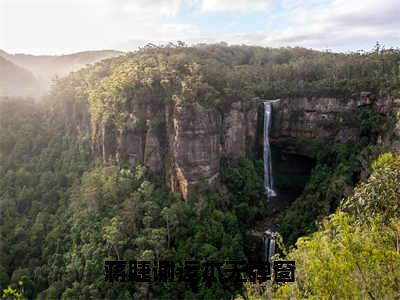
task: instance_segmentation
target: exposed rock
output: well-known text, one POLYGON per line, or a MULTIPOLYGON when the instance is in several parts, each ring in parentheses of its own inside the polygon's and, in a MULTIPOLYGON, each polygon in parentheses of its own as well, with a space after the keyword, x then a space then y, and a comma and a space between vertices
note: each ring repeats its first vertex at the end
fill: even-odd
POLYGON ((150 104, 143 101, 136 100, 128 103, 124 115, 124 126, 121 132, 116 139, 117 132, 115 128, 104 127, 101 136, 103 140, 101 156, 105 162, 116 159, 115 160, 121 163, 125 162, 132 166, 142 163, 152 171, 157 171, 161 169, 161 148, 159 138, 156 134, 154 127, 149 124, 157 122, 157 117, 164 116, 163 109, 158 108, 156 111, 150 104))
POLYGON ((144 153, 145 133, 132 130, 126 130, 122 135, 119 142, 118 152, 120 161, 128 161, 131 166, 135 166, 136 164, 144 162, 144 153))
POLYGON ((90 119, 88 103, 87 101, 80 101, 68 100, 59 104, 60 106, 59 108, 61 112, 60 116, 62 116, 64 120, 65 125, 69 132, 76 134, 79 136, 89 136, 90 130, 90 119))
MULTIPOLYGON (((218 180, 220 168, 220 159, 222 155, 245 156, 247 151, 254 152, 262 143, 262 127, 263 113, 261 101, 234 102, 222 117, 217 111, 204 107, 197 102, 186 102, 180 105, 172 103, 167 104, 159 99, 131 99, 127 104, 123 113, 124 121, 122 131, 118 133, 114 123, 108 122, 104 125, 94 123, 90 128, 86 104, 67 107, 70 114, 69 126, 75 126, 74 131, 86 135, 91 130, 93 152, 105 162, 112 160, 127 162, 131 165, 142 163, 154 172, 159 172, 164 165, 167 183, 171 190, 180 193, 184 200, 188 198, 192 186, 201 183, 213 184, 218 180)), ((349 126, 342 126, 342 113, 363 106, 369 106, 380 114, 391 115, 400 109, 400 99, 387 98, 372 99, 370 93, 364 91, 357 100, 351 99, 345 101, 334 98, 306 98, 284 99, 273 101, 272 126, 270 134, 270 143, 285 152, 311 157, 316 154, 312 149, 313 141, 329 137, 333 138, 335 142, 341 143, 359 138, 359 129, 349 126)), ((382 143, 391 145, 394 150, 400 153, 400 123, 398 123, 390 136, 381 137, 382 143)))
POLYGON ((356 128, 343 128, 339 130, 339 131, 336 135, 334 140, 338 143, 344 143, 350 140, 355 140, 359 137, 360 133, 360 130, 356 128))
POLYGON ((387 107, 391 107, 390 102, 381 100, 380 101, 372 101, 370 92, 362 92, 358 100, 350 99, 345 101, 335 98, 317 97, 307 98, 283 99, 280 101, 273 103, 273 124, 271 132, 271 143, 280 146, 288 152, 309 156, 315 155, 310 146, 313 140, 320 140, 327 137, 332 137, 336 142, 340 143, 357 139, 360 133, 358 129, 346 127, 338 128, 337 124, 341 122, 341 113, 363 106, 368 106, 373 107, 378 113, 388 113, 387 107))
POLYGON ((116 152, 117 148, 116 137, 115 126, 110 122, 108 122, 102 126, 101 129, 102 147, 101 151, 102 151, 101 155, 103 159, 103 162, 106 162, 112 160, 116 158, 116 152))
POLYGON ((176 163, 175 173, 176 177, 176 181, 178 185, 179 191, 182 196, 183 200, 187 200, 188 196, 188 182, 185 177, 183 173, 181 168, 176 163))
POLYGON ((379 113, 388 115, 392 113, 396 110, 396 105, 395 103, 396 99, 394 99, 391 97, 383 97, 385 98, 381 98, 377 99, 373 105, 374 110, 378 112, 379 113))
POLYGON ((170 153, 172 161, 172 171, 169 175, 173 177, 170 181, 172 190, 177 191, 176 186, 177 184, 184 199, 187 199, 188 186, 203 182, 211 184, 218 178, 220 162, 220 136, 218 128, 218 121, 216 115, 195 102, 196 103, 186 103, 181 106, 174 107, 172 113, 168 118, 172 121, 172 126, 169 126, 169 130, 168 134, 170 153))
POLYGON ((272 145, 276 144, 290 153, 295 153, 303 155, 312 156, 309 152, 308 146, 310 141, 327 137, 331 134, 330 130, 328 125, 332 122, 336 122, 338 113, 343 110, 343 105, 335 98, 300 98, 296 99, 284 99, 273 103, 273 116, 272 127, 270 135, 272 145))
POLYGON ((371 93, 372 92, 367 92, 365 91, 360 93, 360 98, 357 102, 358 107, 359 106, 370 105, 372 104, 371 93))
POLYGON ((246 126, 246 144, 248 148, 248 150, 253 151, 256 145, 257 137, 258 112, 258 108, 256 103, 252 103, 246 112, 245 116, 246 126))
POLYGON ((144 163, 150 170, 154 172, 160 170, 161 168, 160 142, 159 141, 153 129, 149 129, 147 132, 144 150, 144 163))
POLYGON ((225 154, 230 154, 237 157, 245 155, 246 135, 246 122, 245 124, 246 116, 242 110, 242 106, 241 102, 234 102, 231 107, 231 110, 229 111, 224 119, 223 128, 223 149, 225 154))

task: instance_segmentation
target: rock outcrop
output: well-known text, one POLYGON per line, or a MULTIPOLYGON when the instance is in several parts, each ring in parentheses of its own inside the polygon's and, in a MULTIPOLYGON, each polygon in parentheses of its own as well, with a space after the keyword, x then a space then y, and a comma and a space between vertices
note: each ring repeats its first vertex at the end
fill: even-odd
MULTIPOLYGON (((219 179, 221 157, 227 155, 237 157, 244 156, 248 153, 256 151, 262 142, 262 122, 263 118, 262 101, 233 102, 228 110, 222 113, 218 110, 205 107, 197 102, 186 102, 182 104, 166 103, 158 101, 133 100, 125 107, 123 127, 118 129, 111 121, 101 124, 90 122, 87 111, 78 113, 76 109, 68 109, 72 111, 70 125, 75 124, 75 130, 82 134, 87 130, 92 138, 92 147, 97 156, 105 162, 115 161, 133 166, 139 163, 146 165, 153 173, 163 170, 166 181, 171 190, 179 193, 187 200, 191 188, 200 183, 215 184, 219 179)), ((330 137, 339 143, 358 138, 360 133, 358 128, 350 126, 339 126, 343 113, 364 106, 370 107, 375 111, 383 115, 393 115, 400 107, 400 99, 386 98, 375 100, 371 98, 369 93, 362 93, 358 100, 352 99, 345 101, 334 98, 309 98, 281 99, 273 102, 273 120, 270 135, 272 145, 279 147, 282 151, 312 157, 314 154, 310 147, 312 141, 330 137)), ((390 136, 381 137, 382 142, 390 145, 400 153, 400 123, 398 123, 390 136)), ((80 104, 79 109, 87 110, 87 105, 80 104)))
POLYGON ((162 161, 161 160, 161 148, 159 139, 156 134, 155 129, 149 129, 146 133, 145 143, 144 148, 144 157, 143 161, 146 166, 152 171, 155 172, 155 171, 159 171, 161 166, 162 161))
MULTIPOLYGON (((342 100, 335 98, 325 98, 319 97, 286 99, 282 99, 273 103, 273 124, 271 132, 271 143, 284 149, 284 151, 308 156, 313 156, 314 152, 311 147, 313 141, 323 139, 329 137, 333 138, 335 142, 340 143, 357 139, 360 135, 360 129, 344 122, 343 121, 343 113, 352 111, 361 107, 369 107, 379 114, 389 116, 394 114, 399 108, 400 99, 396 99, 389 97, 375 100, 371 98, 371 94, 367 92, 362 92, 359 99, 342 100)), ((385 136, 386 143, 396 145, 398 139, 394 136, 385 136)))
POLYGON ((223 146, 225 153, 230 153, 234 156, 243 156, 245 152, 246 140, 246 126, 244 126, 246 118, 245 114, 242 109, 242 102, 236 102, 232 104, 231 109, 226 115, 223 126, 223 146))
POLYGON ((173 106, 170 112, 168 109, 167 120, 169 121, 168 132, 169 147, 170 156, 172 163, 170 174, 171 189, 176 192, 178 187, 184 199, 187 199, 188 186, 203 182, 211 184, 218 178, 220 157, 220 140, 218 116, 213 112, 195 102, 179 106, 173 106))
POLYGON ((239 101, 232 103, 230 109, 225 113, 223 117, 222 140, 222 144, 223 154, 235 157, 245 156, 247 151, 254 151, 257 139, 257 129, 259 116, 258 111, 258 102, 243 103, 239 101))
POLYGON ((393 130, 380 138, 381 142, 389 146, 390 146, 391 150, 400 155, 400 98, 386 97, 385 98, 381 98, 376 101, 373 105, 374 109, 378 112, 382 114, 391 116, 395 122, 393 130))
POLYGON ((195 102, 177 106, 170 107, 167 114, 169 149, 169 156, 172 163, 169 168, 169 185, 173 191, 179 191, 182 195, 184 199, 187 199, 190 187, 200 183, 212 184, 218 181, 220 169, 220 160, 222 155, 228 155, 236 157, 245 156, 247 148, 251 148, 255 146, 257 127, 257 103, 244 105, 242 102, 234 102, 229 110, 222 115, 214 110, 206 108, 195 102))
POLYGON ((164 169, 167 183, 171 190, 180 193, 184 199, 187 199, 190 188, 200 183, 213 184, 218 181, 220 169, 221 156, 228 155, 236 157, 245 156, 247 151, 252 151, 256 145, 258 114, 256 102, 250 103, 234 102, 226 113, 222 114, 216 110, 204 107, 197 102, 187 102, 180 105, 160 103, 142 100, 132 100, 126 107, 123 113, 124 119, 122 128, 118 129, 112 121, 103 123, 91 121, 88 113, 87 104, 75 102, 67 103, 65 110, 70 117, 66 122, 67 126, 80 135, 91 136, 92 151, 105 163, 114 161, 132 166, 142 163, 155 173, 164 169), (84 110, 81 114, 77 114, 77 109, 84 110))

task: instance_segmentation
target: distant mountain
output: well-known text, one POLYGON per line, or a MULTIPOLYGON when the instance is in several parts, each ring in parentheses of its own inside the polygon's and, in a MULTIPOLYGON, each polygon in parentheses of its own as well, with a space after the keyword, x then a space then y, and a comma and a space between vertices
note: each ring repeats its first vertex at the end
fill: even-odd
POLYGON ((87 51, 64 55, 40 55, 18 54, 10 54, 0 49, 0 57, 5 59, 20 67, 30 71, 36 78, 39 83, 41 92, 48 90, 51 84, 53 79, 66 76, 71 72, 76 71, 88 65, 104 59, 122 55, 122 52, 111 50, 91 51, 87 51))
POLYGON ((29 71, 23 68, 0 56, 0 96, 37 96, 40 92, 40 85, 34 75, 29 71))

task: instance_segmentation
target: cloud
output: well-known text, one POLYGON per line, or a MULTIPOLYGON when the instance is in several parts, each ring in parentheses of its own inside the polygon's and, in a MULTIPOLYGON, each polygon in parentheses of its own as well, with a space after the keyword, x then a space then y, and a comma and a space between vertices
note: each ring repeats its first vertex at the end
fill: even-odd
POLYGON ((388 43, 395 44, 400 42, 400 33, 398 29, 400 26, 400 7, 397 0, 373 1, 375 0, 358 0, 352 1, 336 0, 327 5, 318 6, 314 8, 304 7, 298 6, 287 12, 286 18, 291 21, 291 25, 284 29, 266 34, 263 44, 273 46, 279 46, 298 45, 315 48, 325 48, 345 50, 348 49, 359 49, 365 47, 372 47, 376 41, 380 41, 388 43))
POLYGON ((226 41, 230 43, 279 47, 284 46, 301 46, 318 49, 349 50, 372 48, 377 40, 388 46, 400 46, 400 7, 397 0, 310 0, 306 1, 296 0, 125 0, 38 0, 0 0, 0 47, 12 52, 45 53, 63 53, 89 49, 116 48, 126 50, 133 50, 139 45, 143 45, 148 42, 163 43, 170 41, 182 40, 189 43, 226 41), (228 13, 236 11, 241 14, 228 13))
POLYGON ((215 11, 248 11, 264 9, 270 1, 266 0, 201 0, 201 7, 202 11, 206 12, 215 11))
POLYGON ((132 51, 136 49, 149 43, 152 43, 158 45, 164 45, 170 42, 183 41, 189 42, 195 40, 200 41, 201 34, 199 28, 191 24, 171 23, 163 23, 165 24, 160 24, 155 28, 151 26, 148 26, 144 28, 142 26, 141 30, 145 32, 144 36, 140 36, 144 33, 133 34, 135 35, 131 38, 125 39, 125 41, 119 42, 115 42, 113 48, 119 49, 125 51, 132 51))
POLYGON ((175 16, 185 7, 190 7, 192 4, 192 0, 138 0, 134 1, 126 0, 106 0, 109 4, 110 9, 106 20, 108 36, 114 35, 114 39, 110 43, 113 47, 124 50, 133 50, 148 43, 162 44, 175 40, 187 40, 189 37, 198 36, 200 31, 197 26, 188 22, 182 22, 175 16))
POLYGON ((34 2, 30 0, 0 0, 0 47, 11 52, 22 52, 38 54, 56 54, 73 52, 82 50, 112 48, 116 45, 124 44, 128 41, 134 39, 151 40, 182 39, 199 34, 196 25, 175 20, 175 16, 184 5, 190 4, 192 0, 56 0, 38 0, 34 2))
POLYGON ((184 3, 189 1, 179 0, 134 0, 136 1, 128 0, 108 0, 109 5, 113 6, 116 11, 126 14, 135 15, 156 15, 160 16, 164 15, 168 16, 172 16, 176 15, 184 3))
POLYGON ((99 49, 106 46, 103 31, 105 26, 103 22, 107 12, 107 8, 103 0, 90 0, 84 1, 72 0, 68 1, 62 0, 58 1, 42 0, 35 1, 19 0, 0 0, 0 11, 4 12, 0 20, 0 27, 4 28, 4 32, 0 38, 0 47, 13 52, 48 53, 63 53, 96 48, 99 49))
POLYGON ((264 9, 269 3, 275 0, 108 0, 110 4, 117 8, 119 11, 131 14, 137 14, 148 13, 161 15, 174 16, 185 6, 199 8, 205 12, 217 11, 221 12, 226 11, 250 11, 264 9))

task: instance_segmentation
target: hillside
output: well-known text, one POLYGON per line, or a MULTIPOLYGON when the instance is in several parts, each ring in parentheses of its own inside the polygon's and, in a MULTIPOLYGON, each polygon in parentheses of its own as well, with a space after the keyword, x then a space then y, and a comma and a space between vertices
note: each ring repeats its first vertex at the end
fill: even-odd
POLYGON ((22 281, 27 298, 48 299, 225 299, 253 297, 263 299, 272 295, 283 298, 355 298, 359 295, 372 298, 394 298, 400 293, 398 268, 400 259, 398 250, 399 158, 394 152, 400 153, 400 90, 399 49, 378 49, 373 51, 347 54, 321 52, 300 48, 270 48, 217 45, 146 47, 136 52, 101 61, 68 75, 57 82, 47 97, 38 103, 26 99, 0 98, 0 231, 8 233, 0 236, 0 288, 22 281), (190 282, 173 280, 166 282, 104 282, 104 260, 117 260, 223 262, 227 260, 248 261, 264 257, 262 236, 265 229, 271 226, 279 230, 278 257, 296 260, 298 271, 295 283, 258 285, 220 279, 190 282), (274 188, 278 196, 269 199, 265 193, 265 138, 270 140, 274 188), (271 100, 271 127, 265 126, 265 100, 271 100))
POLYGON ((64 55, 56 55, 52 56, 46 55, 11 54, 10 54, 0 49, 0 56, 8 60, 18 66, 30 71, 38 80, 43 91, 47 91, 50 87, 52 81, 56 78, 64 77, 71 72, 76 71, 88 65, 104 59, 117 56, 123 54, 120 52, 111 50, 93 51, 87 51, 64 55))
POLYGON ((297 241, 296 248, 289 251, 285 258, 296 261, 296 284, 283 284, 272 288, 266 285, 260 286, 247 284, 247 292, 250 299, 261 300, 272 296, 278 299, 332 298, 345 299, 396 299, 400 291, 399 281, 400 259, 399 245, 400 225, 400 216, 398 207, 400 200, 400 157, 387 152, 379 157, 372 165, 373 172, 370 177, 355 188, 351 196, 343 200, 339 209, 320 223, 318 231, 310 236, 301 238, 297 241))
POLYGON ((0 96, 36 96, 39 91, 39 83, 32 73, 26 69, 20 67, 8 60, 0 56, 0 96))

